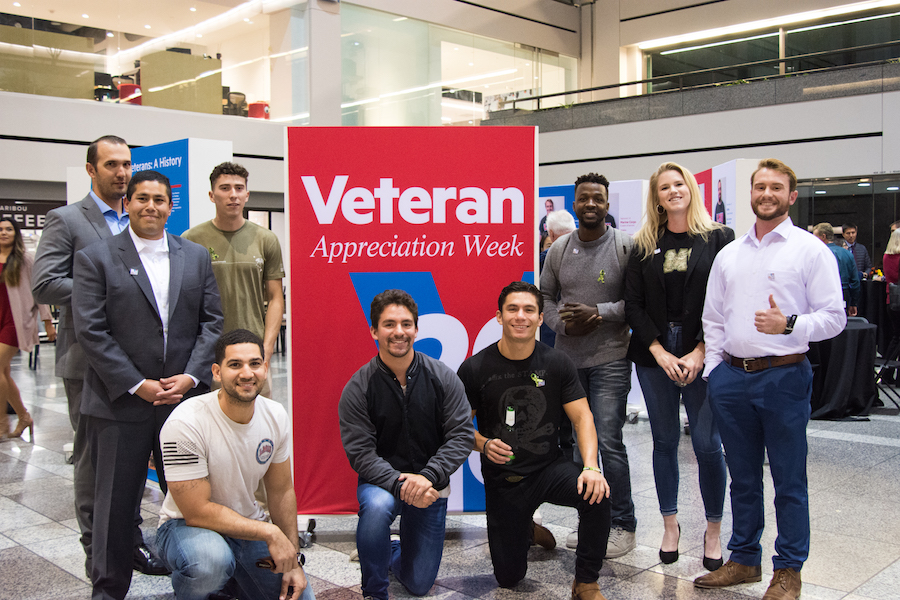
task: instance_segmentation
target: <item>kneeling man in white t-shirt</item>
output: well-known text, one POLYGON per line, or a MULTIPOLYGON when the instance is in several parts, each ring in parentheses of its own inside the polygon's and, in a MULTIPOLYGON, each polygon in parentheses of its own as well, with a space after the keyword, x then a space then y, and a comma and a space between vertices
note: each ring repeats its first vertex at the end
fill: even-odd
POLYGON ((263 342, 256 334, 239 328, 223 335, 216 343, 212 372, 221 389, 191 399, 176 408, 163 426, 160 437, 169 488, 161 510, 157 542, 161 556, 172 571, 172 585, 178 600, 206 600, 210 595, 248 599, 315 600, 300 562, 295 495, 291 475, 290 456, 291 430, 287 412, 278 403, 258 395, 266 376, 263 342), (268 495, 271 524, 253 496, 262 479, 268 495))

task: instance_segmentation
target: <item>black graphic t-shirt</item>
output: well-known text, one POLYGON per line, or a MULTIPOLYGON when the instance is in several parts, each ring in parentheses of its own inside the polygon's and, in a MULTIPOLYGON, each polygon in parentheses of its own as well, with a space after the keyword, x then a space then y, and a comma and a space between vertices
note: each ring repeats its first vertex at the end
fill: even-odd
POLYGON ((558 445, 558 431, 565 404, 585 397, 574 363, 563 353, 538 342, 532 355, 525 360, 515 361, 501 356, 497 344, 493 344, 467 360, 461 365, 458 374, 464 384, 469 401, 476 414, 478 431, 487 438, 498 438, 512 446, 515 458, 505 465, 497 465, 482 456, 482 471, 485 481, 495 481, 510 475, 527 476, 538 471, 559 458, 561 451, 558 445))
POLYGON ((688 264, 690 258, 693 241, 689 233, 673 233, 667 229, 659 240, 658 246, 663 256, 663 272, 666 292, 667 314, 667 320, 671 322, 682 322, 684 289, 688 264))

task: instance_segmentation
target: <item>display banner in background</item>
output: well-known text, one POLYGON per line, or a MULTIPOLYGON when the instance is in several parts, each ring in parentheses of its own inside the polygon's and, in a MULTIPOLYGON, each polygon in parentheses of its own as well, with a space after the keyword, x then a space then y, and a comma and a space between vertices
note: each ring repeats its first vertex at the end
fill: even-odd
MULTIPOLYGON (((300 127, 287 129, 289 253, 290 388, 292 392, 295 484, 299 514, 356 513, 357 476, 351 469, 340 440, 337 408, 342 390, 352 375, 378 352, 370 332, 369 310, 372 297, 388 288, 401 288, 410 293, 419 305, 418 338, 414 349, 444 361, 454 372, 465 358, 499 339, 501 330, 495 319, 499 291, 512 280, 532 280, 537 261, 536 210, 537 129, 524 127, 422 128, 324 128, 300 127)), ((476 453, 451 479, 450 510, 484 510, 479 457, 476 453)))
POLYGON ((228 141, 189 138, 154 145, 132 148, 132 170, 133 174, 146 170, 153 170, 161 173, 169 178, 172 191, 173 208, 165 229, 175 235, 180 235, 192 226, 213 218, 215 214, 215 206, 209 199, 210 184, 209 176, 215 166, 223 162, 232 160, 232 142, 228 141))
POLYGON ((563 185, 559 186, 549 186, 539 188, 538 217, 540 219, 538 229, 539 237, 547 234, 546 220, 548 215, 548 211, 559 210, 566 210, 571 213, 574 219, 574 185, 563 185))
POLYGON ((189 212, 188 208, 189 190, 189 156, 188 138, 165 143, 132 149, 132 174, 147 170, 156 171, 168 177, 170 181, 173 202, 171 214, 166 224, 166 231, 178 236, 189 228, 189 212))

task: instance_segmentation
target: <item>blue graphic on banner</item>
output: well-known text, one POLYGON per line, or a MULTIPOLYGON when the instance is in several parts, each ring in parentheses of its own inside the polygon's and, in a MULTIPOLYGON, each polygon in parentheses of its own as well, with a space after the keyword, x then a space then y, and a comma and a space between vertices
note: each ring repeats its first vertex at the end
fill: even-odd
MULTIPOLYGON (((387 289, 401 289, 412 295, 418 305, 420 321, 424 315, 435 314, 446 314, 432 272, 359 272, 349 274, 362 310, 370 327, 372 326, 370 312, 371 303, 375 296, 387 289)), ((479 465, 480 455, 474 455, 462 465, 463 487, 463 510, 467 512, 485 511, 484 489, 480 474, 473 471, 473 465, 479 465)), ((414 343, 415 350, 440 361, 444 349, 440 341, 433 337, 423 337, 414 343)), ((522 275, 522 281, 534 283, 535 275, 533 271, 525 271, 522 275)))
MULTIPOLYGON (((402 289, 414 297, 418 306, 420 317, 427 314, 446 314, 431 272, 367 272, 365 273, 350 273, 350 278, 367 321, 371 327, 370 307, 373 297, 387 289, 402 289)), ((483 485, 480 480, 472 471, 469 461, 462 465, 463 477, 463 510, 467 512, 474 511, 483 511, 485 505, 483 485)), ((434 338, 418 339, 414 344, 414 349, 436 359, 440 359, 442 348, 440 341, 434 338)), ((533 281, 533 271, 527 274, 533 281)))
MULTIPOLYGON (((369 272, 367 273, 350 273, 350 277, 367 320, 371 328, 370 307, 372 301, 376 295, 388 289, 401 289, 413 296, 418 306, 419 316, 432 313, 445 314, 444 309, 431 272, 369 272)), ((434 337, 415 341, 414 349, 436 359, 440 359, 442 348, 440 342, 434 337)))
POLYGON ((153 170, 161 173, 169 178, 172 190, 172 197, 173 203, 172 210, 166 225, 166 230, 175 235, 180 235, 189 228, 189 205, 190 200, 188 156, 189 140, 185 139, 171 142, 132 149, 132 174, 147 170, 153 170))

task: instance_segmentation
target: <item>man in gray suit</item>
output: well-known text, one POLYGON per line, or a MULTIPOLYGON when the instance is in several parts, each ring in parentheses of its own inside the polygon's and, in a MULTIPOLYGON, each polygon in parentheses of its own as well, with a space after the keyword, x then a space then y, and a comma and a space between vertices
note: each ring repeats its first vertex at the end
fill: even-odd
POLYGON ((89 458, 95 470, 92 579, 94 600, 124 599, 130 585, 132 570, 132 541, 130 533, 136 505, 140 502, 148 455, 153 451, 162 486, 164 475, 158 434, 167 416, 181 400, 209 390, 215 342, 221 332, 223 320, 218 291, 207 249, 165 232, 164 226, 173 206, 168 178, 151 170, 136 174, 128 185, 124 207, 130 216, 127 230, 75 253, 72 301, 75 333, 88 362, 81 399, 81 411, 89 458))
MULTIPOLYGON (((124 139, 109 134, 91 142, 87 152, 86 169, 92 180, 92 189, 82 201, 49 211, 36 255, 33 274, 33 294, 38 302, 55 305, 60 309, 56 356, 56 375, 63 378, 71 422, 75 435, 73 456, 75 468, 74 479, 75 513, 82 535, 81 539, 86 555, 86 573, 91 572, 94 474, 90 461, 82 458, 86 451, 84 434, 79 432, 80 399, 87 362, 76 340, 71 305, 73 265, 75 252, 93 243, 122 232, 128 225, 128 214, 122 210, 122 200, 131 177, 131 152, 124 139)), ((162 575, 169 572, 144 544, 140 528, 142 520, 137 506, 134 529, 134 567, 145 574, 162 575)))

